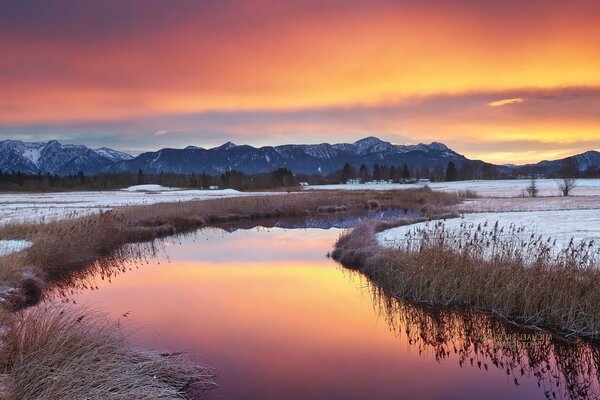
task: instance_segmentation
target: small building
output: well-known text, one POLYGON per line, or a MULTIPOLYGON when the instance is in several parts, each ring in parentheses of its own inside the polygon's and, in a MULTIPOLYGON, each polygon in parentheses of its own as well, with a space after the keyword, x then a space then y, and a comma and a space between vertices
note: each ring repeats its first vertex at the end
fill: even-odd
POLYGON ((307 182, 299 182, 299 185, 302 186, 309 186, 309 183, 307 182))
POLYGON ((218 190, 219 188, 219 186, 209 186, 209 190, 218 190))

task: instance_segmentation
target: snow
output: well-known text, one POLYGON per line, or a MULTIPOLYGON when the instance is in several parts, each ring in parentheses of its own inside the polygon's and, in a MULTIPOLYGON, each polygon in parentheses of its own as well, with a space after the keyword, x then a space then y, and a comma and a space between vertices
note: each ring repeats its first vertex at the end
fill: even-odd
POLYGON ((132 160, 134 157, 126 153, 111 149, 109 148, 104 147, 93 150, 96 152, 96 153, 113 161, 132 160))
POLYGON ((0 240, 0 256, 5 256, 11 253, 15 252, 20 251, 31 246, 31 242, 23 240, 0 240))
POLYGON ((24 150, 22 155, 29 160, 35 165, 38 166, 38 163, 41 156, 41 153, 40 148, 28 148, 24 150))
POLYGON ((479 198, 463 201, 459 206, 459 211, 472 213, 483 212, 491 212, 526 211, 576 210, 591 209, 596 209, 600 208, 600 196, 570 196, 567 197, 507 198, 479 198))
MULTIPOLYGON (((497 221, 500 228, 504 227, 506 232, 512 223, 518 227, 524 227, 521 239, 527 239, 533 234, 537 236, 541 235, 543 239, 556 240, 556 248, 565 248, 572 238, 577 242, 594 240, 598 243, 600 239, 600 209, 592 210, 565 210, 543 211, 464 214, 461 218, 446 219, 444 225, 446 230, 457 231, 464 222, 472 229, 476 229, 480 225, 487 224, 489 231, 497 221)), ((388 229, 377 234, 377 240, 383 247, 396 247, 405 242, 407 233, 413 234, 418 230, 424 229, 428 231, 432 231, 436 222, 430 221, 388 229)))
POLYGON ((89 215, 109 210, 115 207, 135 205, 146 205, 159 203, 180 202, 212 199, 249 196, 279 195, 284 192, 273 193, 269 192, 241 192, 231 189, 224 189, 220 190, 160 190, 156 191, 142 190, 129 190, 86 192, 32 193, 0 194, 0 225, 13 222, 35 222, 48 221, 71 217, 89 215))
MULTIPOLYGON (((307 190, 398 190, 415 188, 419 188, 428 185, 431 189, 449 192, 457 192, 461 190, 474 190, 479 196, 494 197, 518 197, 523 196, 524 191, 531 182, 527 179, 521 179, 517 180, 481 180, 449 182, 416 183, 412 184, 376 183, 354 184, 315 185, 305 189, 307 190)), ((571 194, 574 196, 600 196, 600 179, 577 179, 577 185, 571 194)), ((536 181, 539 192, 539 196, 559 196, 559 192, 556 179, 540 179, 536 181)))
POLYGON ((137 185, 131 186, 121 190, 128 191, 134 191, 132 192, 139 191, 150 191, 154 192, 161 191, 182 190, 178 188, 169 187, 165 187, 157 184, 143 184, 141 185, 137 185))

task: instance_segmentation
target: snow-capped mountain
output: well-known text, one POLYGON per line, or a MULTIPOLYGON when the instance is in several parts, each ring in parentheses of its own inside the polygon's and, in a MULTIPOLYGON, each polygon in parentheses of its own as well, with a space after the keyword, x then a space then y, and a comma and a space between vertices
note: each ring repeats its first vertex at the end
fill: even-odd
POLYGON ((134 159, 118 162, 107 169, 112 172, 135 172, 140 169, 149 173, 171 172, 180 173, 205 172, 211 174, 221 173, 233 169, 247 173, 267 172, 279 168, 288 168, 297 173, 321 173, 326 174, 332 171, 341 169, 346 162, 357 167, 363 163, 369 166, 376 164, 397 165, 407 164, 417 166, 426 165, 430 168, 440 167, 445 168, 450 160, 459 165, 471 161, 440 143, 409 145, 396 145, 371 136, 352 143, 295 145, 268 146, 257 148, 246 145, 238 145, 228 142, 218 147, 208 149, 192 146, 181 149, 164 149, 154 152, 143 153, 134 159))
POLYGON ((600 152, 590 151, 561 160, 547 161, 523 166, 509 165, 496 166, 475 160, 470 160, 438 142, 427 144, 403 145, 393 144, 374 137, 368 137, 352 143, 331 144, 327 143, 255 147, 227 142, 220 146, 208 149, 190 145, 183 149, 167 148, 152 152, 143 153, 136 157, 108 148, 91 149, 81 145, 67 145, 54 141, 43 143, 30 143, 12 140, 0 141, 0 171, 20 171, 26 173, 51 173, 61 175, 75 174, 82 170, 87 175, 116 172, 136 172, 140 169, 147 173, 202 173, 217 174, 234 169, 247 173, 268 172, 278 168, 288 168, 296 173, 325 174, 342 168, 346 162, 356 168, 362 164, 372 168, 374 164, 400 166, 405 163, 413 168, 426 166, 432 171, 436 168, 445 169, 449 161, 453 161, 458 168, 466 164, 478 171, 494 168, 499 176, 509 176, 535 172, 550 175, 558 174, 566 166, 576 165, 580 172, 593 168, 600 169, 600 152))
POLYGON ((129 160, 133 157, 125 153, 106 148, 94 150, 82 145, 76 145, 62 144, 56 141, 28 143, 16 140, 5 140, 0 142, 0 171, 20 171, 24 173, 48 173, 60 175, 76 174, 81 171, 89 175, 96 174, 108 168, 117 161, 129 160))

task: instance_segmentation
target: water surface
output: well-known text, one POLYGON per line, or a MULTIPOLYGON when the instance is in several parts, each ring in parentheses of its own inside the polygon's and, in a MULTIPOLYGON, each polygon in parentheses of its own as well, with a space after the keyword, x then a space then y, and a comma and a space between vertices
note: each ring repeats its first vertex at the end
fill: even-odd
POLYGON ((81 304, 107 312, 130 331, 132 340, 141 345, 162 350, 192 352, 219 370, 217 380, 221 387, 210 394, 209 399, 389 399, 408 398, 431 399, 523 399, 566 398, 576 385, 591 385, 586 398, 596 393, 596 369, 581 373, 577 368, 594 365, 599 356, 588 348, 563 346, 548 336, 520 337, 488 318, 428 310, 377 295, 364 277, 341 267, 326 257, 342 230, 261 228, 230 232, 212 228, 184 237, 168 239, 159 254, 144 261, 133 260, 120 266, 124 272, 110 278, 97 271, 83 282, 88 289, 76 290, 69 298, 81 304), (587 358, 593 361, 579 365, 577 360, 587 358))

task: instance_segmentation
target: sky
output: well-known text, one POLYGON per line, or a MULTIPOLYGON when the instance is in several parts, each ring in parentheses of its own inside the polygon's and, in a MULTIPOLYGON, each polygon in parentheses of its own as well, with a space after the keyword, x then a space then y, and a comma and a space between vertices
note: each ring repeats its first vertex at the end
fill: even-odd
POLYGON ((215 146, 227 141, 257 146, 290 143, 352 142, 368 135, 400 144, 441 141, 466 157, 500 163, 523 163, 562 157, 600 147, 600 1, 508 0, 389 1, 381 0, 207 0, 201 1, 140 0, 136 1, 96 0, 0 0, 0 139, 43 141, 52 139, 94 147, 107 146, 135 153, 164 147, 215 146))

